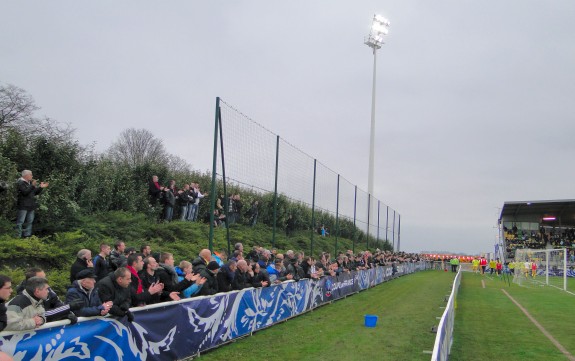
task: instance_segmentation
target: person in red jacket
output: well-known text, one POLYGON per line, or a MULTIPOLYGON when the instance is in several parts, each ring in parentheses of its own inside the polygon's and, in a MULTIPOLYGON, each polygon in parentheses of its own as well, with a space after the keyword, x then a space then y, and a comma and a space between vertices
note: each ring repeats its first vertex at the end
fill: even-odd
POLYGON ((480 260, 481 272, 482 276, 485 272, 485 271, 487 264, 487 260, 482 256, 480 260))

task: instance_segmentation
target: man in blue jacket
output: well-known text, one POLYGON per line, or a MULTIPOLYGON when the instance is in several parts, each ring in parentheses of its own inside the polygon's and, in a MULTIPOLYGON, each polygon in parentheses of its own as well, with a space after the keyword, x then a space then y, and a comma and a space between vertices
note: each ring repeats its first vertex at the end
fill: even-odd
POLYGON ((71 305, 71 309, 78 316, 88 317, 93 316, 103 316, 108 313, 113 304, 111 300, 104 303, 101 302, 97 289, 95 289, 96 279, 96 275, 92 269, 88 268, 79 272, 77 275, 77 279, 68 290, 66 296, 66 303, 71 305))

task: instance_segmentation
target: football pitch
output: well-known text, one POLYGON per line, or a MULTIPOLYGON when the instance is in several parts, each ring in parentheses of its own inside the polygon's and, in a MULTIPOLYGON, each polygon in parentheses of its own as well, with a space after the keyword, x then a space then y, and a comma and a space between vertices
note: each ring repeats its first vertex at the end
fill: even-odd
MULTIPOLYGON (((454 276, 452 272, 434 271, 424 271, 405 276, 382 284, 371 289, 322 307, 201 355, 202 360, 228 360, 232 358, 248 360, 353 360, 363 359, 382 360, 430 360, 436 334, 430 329, 437 324, 446 304, 445 298, 450 292, 454 276), (379 317, 376 328, 364 327, 364 314, 373 314, 379 317)), ((464 272, 457 300, 453 345, 450 360, 504 360, 508 361, 532 359, 553 360, 571 360, 568 355, 575 355, 575 343, 572 332, 575 321, 575 297, 552 287, 521 287, 513 283, 509 285, 499 278, 464 272), (530 319, 522 310, 528 312, 530 319)))

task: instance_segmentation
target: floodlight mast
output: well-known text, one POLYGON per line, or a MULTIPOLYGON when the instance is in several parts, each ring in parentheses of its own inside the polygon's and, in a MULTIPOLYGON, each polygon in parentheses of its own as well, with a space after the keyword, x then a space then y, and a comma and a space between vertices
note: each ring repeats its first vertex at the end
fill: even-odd
POLYGON ((369 165, 368 180, 368 192, 369 196, 373 196, 374 176, 374 164, 375 120, 375 105, 376 83, 376 50, 381 48, 384 43, 383 40, 384 35, 388 35, 390 23, 386 18, 378 14, 374 15, 370 34, 365 39, 364 43, 373 49, 374 60, 373 71, 372 96, 371 118, 370 139, 369 165))

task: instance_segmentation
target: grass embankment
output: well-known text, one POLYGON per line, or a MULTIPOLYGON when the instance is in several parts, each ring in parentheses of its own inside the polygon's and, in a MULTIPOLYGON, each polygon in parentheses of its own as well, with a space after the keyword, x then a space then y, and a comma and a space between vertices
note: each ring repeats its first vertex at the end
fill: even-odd
POLYGON ((233 359, 256 360, 330 360, 429 360, 431 355, 423 353, 424 350, 432 350, 436 334, 431 332, 431 327, 438 324, 436 317, 442 315, 445 295, 449 293, 454 277, 452 273, 433 271, 424 271, 396 279, 347 298, 322 307, 295 318, 261 331, 251 336, 208 352, 200 358, 208 360, 228 360, 233 359), (365 328, 364 323, 364 314, 378 315, 379 319, 376 328, 365 328))
POLYGON ((491 360, 522 361, 536 359, 550 361, 567 359, 502 291, 503 288, 518 302, 571 354, 575 356, 575 345, 572 332, 575 319, 573 308, 575 297, 552 287, 520 287, 512 282, 510 286, 499 279, 466 272, 463 277, 458 297, 453 345, 450 360, 491 360), (482 287, 482 279, 486 287, 482 287))
MULTIPOLYGON (((201 222, 190 222, 174 221, 170 223, 158 223, 141 214, 121 212, 108 212, 81 218, 77 229, 40 238, 34 237, 23 239, 12 238, 10 231, 0 236, 0 273, 13 277, 14 284, 18 284, 24 277, 24 269, 34 266, 46 269, 49 283, 59 295, 63 296, 69 281, 69 271, 78 251, 83 248, 91 249, 93 257, 98 253, 100 243, 107 243, 111 245, 117 240, 123 240, 128 247, 134 247, 138 250, 143 243, 150 244, 153 252, 172 252, 177 262, 194 259, 202 248, 207 248, 209 243, 209 226, 201 222)), ((235 243, 242 242, 247 253, 254 245, 272 248, 272 229, 262 224, 251 227, 235 224, 230 227, 230 241, 232 250, 235 243)), ((288 250, 303 250, 309 255, 311 232, 297 232, 288 239, 281 229, 276 234, 275 247, 281 252, 288 250)), ((323 251, 335 253, 335 237, 323 238, 316 234, 314 238, 314 255, 323 251)), ((226 228, 216 228, 214 238, 214 251, 227 250, 226 228)), ((338 250, 352 249, 352 241, 348 239, 338 238, 338 250)), ((365 248, 366 243, 356 243, 356 252, 365 248)))

